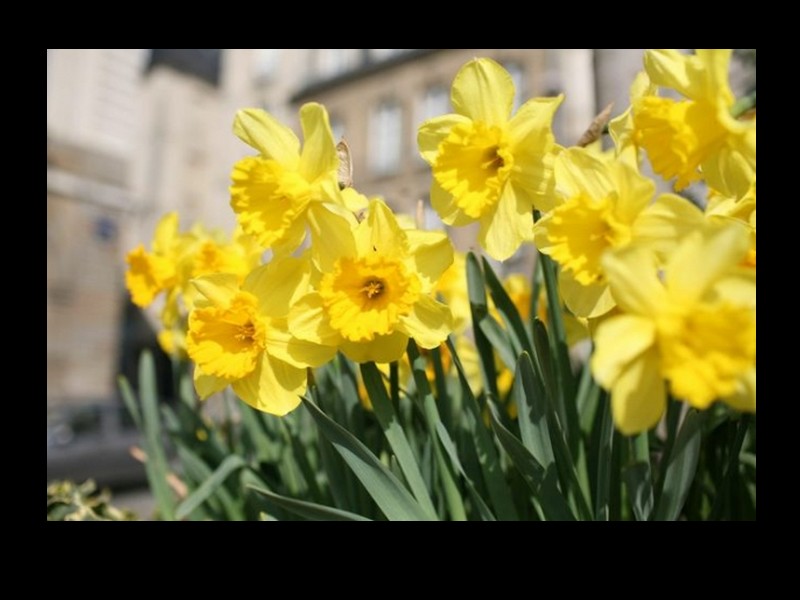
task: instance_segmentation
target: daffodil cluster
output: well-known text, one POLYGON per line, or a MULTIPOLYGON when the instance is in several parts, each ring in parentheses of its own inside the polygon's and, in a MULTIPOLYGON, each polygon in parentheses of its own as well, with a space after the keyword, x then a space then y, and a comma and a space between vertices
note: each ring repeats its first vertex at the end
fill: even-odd
MULTIPOLYGON (((727 79, 731 50, 699 50, 691 56, 673 50, 651 50, 645 54, 644 68, 631 89, 631 106, 609 124, 613 149, 558 145, 552 126, 563 97, 529 99, 514 113, 515 84, 507 71, 492 59, 474 59, 462 67, 454 79, 450 98, 454 112, 427 120, 417 132, 420 155, 431 167, 430 203, 448 227, 477 223, 478 243, 489 257, 503 262, 529 243, 558 267, 558 296, 563 302, 570 342, 592 336, 591 370, 596 380, 611 393, 614 421, 623 434, 641 432, 659 423, 669 395, 703 410, 719 399, 738 410, 755 411, 755 115, 739 114, 727 79), (676 193, 661 193, 641 168, 645 160, 679 192, 691 184, 701 184, 708 200, 696 203, 676 193)), ((472 322, 463 255, 455 253, 445 231, 424 231, 397 217, 383 199, 366 199, 341 178, 341 159, 324 106, 312 103, 300 107, 303 145, 293 131, 260 109, 238 111, 233 132, 258 153, 234 164, 229 199, 239 225, 230 243, 198 227, 179 235, 176 214, 166 215, 159 225, 150 252, 139 246, 128 255, 127 284, 134 302, 143 308, 165 293, 163 346, 183 349, 194 364, 195 388, 203 398, 228 386, 252 407, 281 416, 296 408, 307 387, 307 370, 328 362, 338 352, 356 362, 388 363, 402 359, 411 338, 422 350, 438 348, 453 333, 463 363, 478 362, 467 333, 472 322)), ((514 275, 505 286, 525 323, 546 314, 532 315, 530 279, 514 275)), ((510 388, 513 375, 507 371, 503 390, 510 388)), ((543 297, 536 305, 547 311, 543 297)))

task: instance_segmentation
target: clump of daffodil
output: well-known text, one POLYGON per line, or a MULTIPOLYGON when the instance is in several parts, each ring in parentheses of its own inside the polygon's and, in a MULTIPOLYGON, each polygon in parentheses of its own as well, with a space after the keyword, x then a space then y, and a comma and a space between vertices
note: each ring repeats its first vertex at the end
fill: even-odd
POLYGON ((702 177, 713 189, 724 189, 750 180, 755 170, 756 156, 755 141, 755 120, 737 120, 731 114, 735 99, 728 83, 728 71, 732 50, 699 50, 692 56, 683 55, 676 50, 650 50, 645 53, 645 69, 653 84, 675 90, 684 96, 685 101, 648 95, 639 98, 633 102, 633 117, 637 143, 646 150, 654 170, 667 179, 677 178, 675 185, 679 190, 702 177))
POLYGON ((337 173, 339 159, 325 108, 317 103, 307 103, 300 108, 300 119, 304 137, 303 149, 295 133, 262 109, 245 109, 237 112, 234 124, 234 133, 246 143, 258 151, 260 155, 244 158, 235 164, 232 175, 231 205, 243 230, 254 236, 262 246, 281 254, 289 253, 299 247, 306 234, 306 214, 310 205, 322 202, 333 202, 357 211, 363 197, 350 192, 344 195, 340 192, 337 173))
POLYGON ((512 117, 515 90, 513 80, 505 69, 491 59, 475 59, 465 65, 456 75, 450 97, 456 113, 429 119, 419 129, 418 140, 421 156, 432 166, 431 204, 446 224, 456 226, 479 222, 479 242, 491 257, 501 261, 509 258, 523 242, 531 240, 532 214, 534 206, 540 209, 550 208, 547 202, 552 185, 552 161, 556 147, 552 129, 553 115, 564 97, 538 98, 527 101, 512 117))
POLYGON ((335 211, 319 205, 311 212, 312 254, 318 273, 312 284, 316 289, 297 301, 288 315, 291 332, 302 339, 335 347, 356 362, 392 362, 402 357, 411 336, 423 348, 434 348, 443 342, 452 329, 452 316, 447 306, 435 300, 433 295, 437 280, 453 261, 452 246, 444 233, 401 229, 390 209, 381 200, 371 200, 367 217, 359 222, 347 211, 335 211))
POLYGON ((230 385, 236 395, 253 408, 276 415, 284 415, 298 406, 307 384, 306 368, 319 366, 334 357, 335 349, 297 339, 290 334, 286 318, 289 308, 307 288, 311 270, 308 259, 288 257, 275 260, 251 272, 241 285, 234 274, 217 274, 200 277, 191 281, 199 293, 190 316, 186 347, 189 356, 195 364, 194 381, 198 395, 204 399, 230 385))
POLYGON ((658 270, 654 255, 643 247, 631 247, 608 254, 603 260, 613 293, 622 312, 603 320, 597 328, 591 367, 596 380, 610 392, 615 423, 624 434, 632 434, 646 430, 657 424, 666 406, 666 381, 671 395, 699 409, 707 408, 718 399, 739 410, 755 412, 756 330, 756 287, 753 272, 737 268, 748 249, 747 237, 742 227, 735 226, 702 228, 688 235, 674 252, 662 271, 658 270))
POLYGON ((147 252, 141 244, 129 253, 127 259, 129 266, 126 276, 126 283, 134 303, 143 308, 149 306, 162 292, 166 297, 160 316, 162 328, 158 335, 159 344, 167 354, 185 357, 186 318, 191 309, 196 292, 189 282, 193 277, 222 272, 234 274, 241 283, 247 274, 260 263, 262 251, 253 238, 245 235, 238 227, 230 242, 221 231, 209 231, 199 223, 192 226, 189 231, 180 232, 178 214, 172 211, 163 217, 157 225, 151 252, 147 252))
POLYGON ((651 225, 651 214, 679 215, 693 208, 690 202, 677 196, 664 195, 651 205, 655 187, 652 181, 641 175, 633 164, 606 156, 598 156, 584 148, 571 148, 560 153, 555 162, 556 190, 557 205, 534 225, 535 242, 541 252, 550 256, 560 264, 559 287, 566 306, 577 317, 594 318, 610 311, 615 305, 601 259, 608 250, 645 240, 653 244, 673 245, 684 232, 679 218, 673 218, 670 229, 663 228, 660 221, 651 225))

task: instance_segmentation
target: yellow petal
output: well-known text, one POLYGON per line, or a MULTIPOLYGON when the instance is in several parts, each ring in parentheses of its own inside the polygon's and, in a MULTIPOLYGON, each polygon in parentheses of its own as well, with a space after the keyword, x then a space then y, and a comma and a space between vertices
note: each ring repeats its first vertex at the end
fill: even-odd
POLYGON ((259 300, 259 308, 262 313, 273 318, 286 316, 292 304, 308 292, 308 288, 311 269, 310 261, 306 258, 287 257, 274 259, 268 264, 253 270, 249 275, 241 288, 255 295, 259 300))
POLYGON ((567 198, 584 194, 590 198, 599 199, 603 198, 615 190, 615 185, 610 176, 610 171, 605 162, 585 148, 569 148, 560 153, 555 159, 554 168, 557 192, 562 196, 567 198))
POLYGON ((214 274, 201 277, 192 280, 191 283, 202 295, 215 305, 220 306, 227 306, 239 290, 238 278, 232 274, 214 274))
POLYGON ((706 90, 707 97, 712 97, 720 95, 721 104, 726 108, 734 102, 734 98, 728 83, 729 77, 730 62, 733 50, 729 49, 697 49, 696 52, 697 59, 704 69, 704 76, 706 80, 706 90))
POLYGON ((566 305, 575 316, 586 318, 594 318, 602 315, 613 309, 616 304, 607 283, 592 285, 583 285, 577 282, 568 272, 562 271, 559 276, 559 289, 566 305))
POLYGON ((454 256, 452 244, 444 231, 425 231, 412 229, 405 231, 408 243, 408 250, 414 263, 414 269, 419 276, 422 283, 422 292, 429 292, 438 282, 443 273, 453 264, 454 256))
POLYGON ((445 305, 438 302, 427 296, 421 296, 409 315, 400 317, 403 331, 409 336, 415 339, 418 345, 428 349, 437 347, 445 341, 453 328, 453 321, 450 309, 445 305))
POLYGON ((618 199, 614 206, 614 212, 618 219, 624 223, 632 223, 650 203, 655 193, 655 184, 650 178, 643 176, 635 165, 628 162, 615 159, 608 164, 609 174, 614 184, 618 199))
POLYGON ((164 256, 168 255, 172 248, 173 244, 177 239, 179 218, 177 212, 173 211, 164 215, 160 220, 156 226, 152 247, 154 253, 164 256))
POLYGON ((439 145, 448 135, 452 127, 459 124, 464 124, 469 122, 468 118, 464 116, 455 114, 449 114, 430 119, 424 122, 419 129, 417 139, 421 157, 432 166, 436 159, 438 152, 439 145))
POLYGON ((541 154, 550 151, 555 143, 552 131, 552 122, 556 111, 564 100, 564 94, 554 97, 533 98, 524 103, 509 122, 509 135, 514 155, 535 149, 541 154))
POLYGON ((341 193, 342 205, 349 211, 353 213, 357 213, 367 208, 369 201, 366 196, 358 192, 355 188, 350 187, 340 191, 341 193))
POLYGON ((369 203, 369 213, 366 219, 357 226, 355 231, 356 251, 359 256, 363 256, 371 254, 393 257, 404 257, 407 253, 407 246, 405 233, 399 226, 393 213, 382 200, 374 199, 369 203))
POLYGON ((210 396, 225 389, 230 382, 225 379, 211 375, 204 374, 200 368, 195 364, 193 378, 195 389, 201 400, 205 400, 210 396))
POLYGON ((355 235, 354 231, 358 223, 351 213, 346 213, 338 209, 333 205, 323 205, 314 203, 309 207, 308 218, 312 236, 312 257, 319 270, 325 272, 331 270, 335 261, 342 256, 355 256, 356 250, 355 235))
POLYGON ((703 74, 704 66, 697 57, 685 55, 674 49, 658 49, 645 52, 644 61, 645 69, 653 84, 674 89, 688 98, 695 99, 703 98, 706 90, 703 84, 703 74))
POLYGON ((746 227, 735 222, 730 222, 723 227, 699 230, 690 234, 680 246, 674 251, 666 268, 665 280, 671 294, 675 299, 688 305, 694 302, 705 294, 715 282, 741 262, 750 246, 746 227))
POLYGON ((512 185, 506 185, 498 203, 489 217, 481 219, 481 224, 479 234, 479 241, 489 256, 497 260, 505 260, 513 254, 524 241, 532 241, 533 235, 532 205, 518 195, 512 185))
POLYGON ((508 72, 496 62, 490 59, 483 58, 472 60, 461 68, 454 80, 451 93, 451 100, 456 112, 473 120, 492 125, 500 125, 508 121, 512 110, 515 93, 513 80, 508 72))
POLYGON ((336 355, 336 348, 332 346, 326 346, 297 338, 289 332, 285 319, 271 321, 272 327, 267 331, 266 342, 266 349, 273 356, 289 364, 300 368, 311 367, 316 368, 330 361, 336 355))
POLYGON ((409 336, 399 331, 393 333, 388 335, 376 335, 372 341, 364 342, 357 342, 345 341, 341 344, 340 348, 345 355, 352 360, 359 363, 371 361, 381 363, 386 363, 398 360, 403 356, 408 343, 409 336))
POLYGON ((322 299, 318 293, 313 292, 302 297, 292 306, 288 316, 288 327, 292 334, 300 339, 328 346, 336 346, 342 341, 339 333, 331 328, 324 312, 322 299))
POLYGON ((296 408, 300 403, 300 396, 306 391, 306 370, 292 366, 266 354, 256 370, 250 375, 232 384, 233 391, 244 401, 255 409, 282 417, 296 408))
POLYGON ((654 253, 643 248, 634 246, 606 253, 601 261, 608 280, 612 295, 617 304, 626 312, 645 316, 656 314, 665 301, 666 293, 662 284, 658 279, 656 258, 654 253))
POLYGON ((611 389, 623 372, 630 364, 634 360, 640 357, 654 345, 656 332, 654 321, 643 317, 622 314, 610 317, 601 321, 594 336, 595 350, 591 359, 592 372, 597 381, 605 388, 611 389))
POLYGON ((280 238, 270 245, 264 247, 270 247, 275 258, 283 258, 288 257, 301 246, 306 236, 306 224, 303 219, 299 218, 292 222, 286 230, 284 230, 280 238))
POLYGON ((702 163, 703 174, 709 186, 729 197, 742 198, 747 194, 756 176, 755 126, 751 131, 739 136, 732 136, 728 145, 722 148, 702 163))
POLYGON ((756 370, 755 367, 740 379, 740 383, 735 393, 723 399, 725 403, 740 411, 749 412, 756 412, 756 370))
POLYGON ((445 224, 458 227, 472 223, 476 220, 460 210, 453 196, 444 190, 434 178, 431 187, 431 204, 445 224))
POLYGON ((698 207, 685 198, 672 194, 661 194, 656 201, 645 209, 634 222, 633 231, 633 237, 639 242, 648 246, 663 256, 668 255, 683 238, 691 232, 704 225, 705 221, 703 213, 698 207))
POLYGON ((321 177, 335 172, 338 167, 339 161, 336 150, 336 146, 330 126, 327 112, 323 106, 317 103, 305 103, 300 110, 300 116, 304 139, 304 144, 300 158, 299 171, 310 183, 321 177))
POLYGON ((625 435, 632 435, 648 430, 656 425, 663 414, 666 404, 665 384, 659 369, 658 354, 655 349, 651 349, 630 363, 616 381, 611 391, 612 413, 617 428, 625 435))
POLYGON ((281 123, 268 113, 260 109, 240 109, 236 115, 234 123, 234 133, 243 141, 261 153, 264 158, 273 159, 292 169, 296 168, 299 162, 299 153, 300 143, 293 131, 281 123))

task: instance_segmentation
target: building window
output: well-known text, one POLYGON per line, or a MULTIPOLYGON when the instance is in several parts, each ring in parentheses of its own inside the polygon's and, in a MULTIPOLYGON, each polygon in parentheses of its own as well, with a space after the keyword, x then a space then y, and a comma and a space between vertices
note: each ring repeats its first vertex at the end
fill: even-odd
POLYGON ((255 49, 255 76, 260 79, 267 79, 272 77, 275 73, 279 64, 281 49, 255 49))
POLYGON ((525 90, 524 86, 525 82, 523 69, 521 65, 513 62, 503 64, 504 68, 508 71, 512 78, 515 88, 515 95, 513 107, 513 111, 516 112, 523 102, 525 98, 525 90))
POLYGON ((369 160, 370 170, 377 175, 386 175, 396 172, 400 167, 402 152, 402 108, 396 101, 385 101, 378 106, 371 116, 369 126, 369 160))

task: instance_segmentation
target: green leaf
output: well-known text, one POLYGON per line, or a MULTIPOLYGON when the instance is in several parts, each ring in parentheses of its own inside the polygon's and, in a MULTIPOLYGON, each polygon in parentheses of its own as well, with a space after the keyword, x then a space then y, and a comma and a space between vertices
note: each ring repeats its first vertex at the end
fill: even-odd
POLYGON ((371 521, 368 518, 346 511, 313 503, 290 498, 277 494, 260 487, 253 485, 248 485, 248 488, 263 496, 270 502, 288 511, 306 519, 314 521, 371 521))
POLYGON ((501 445, 530 488, 542 513, 541 517, 546 520, 571 521, 576 519, 568 506, 566 499, 558 488, 557 474, 554 463, 546 470, 516 437, 501 423, 495 403, 490 403, 491 423, 501 445))
MULTIPOLYGON (((413 339, 408 342, 407 352, 417 390, 417 395, 422 398, 423 409, 430 438, 435 440, 437 427, 441 423, 441 419, 436 401, 433 396, 427 376, 425 359, 420 353, 413 339)), ((439 443, 434 443, 433 448, 438 469, 437 473, 440 479, 450 514, 454 521, 466 521, 466 514, 461 495, 456 485, 454 473, 444 459, 439 443)))
POLYGON ((532 354, 533 350, 530 335, 523 322, 516 307, 498 278, 484 256, 482 260, 484 276, 493 300, 498 311, 506 325, 514 347, 514 354, 518 355, 524 351, 532 354))
MULTIPOLYGON (((185 445, 179 445, 177 449, 180 461, 183 468, 184 479, 188 478, 197 483, 197 487, 213 475, 213 471, 198 455, 185 445)), ((226 519, 236 521, 244 520, 245 516, 238 502, 231 494, 225 486, 220 486, 217 490, 213 498, 219 501, 216 507, 219 510, 223 511, 226 519)), ((210 496, 209 503, 213 500, 210 496)), ((186 516, 192 516, 191 512, 186 516)))
POLYGON ((384 385, 382 375, 375 364, 370 362, 361 365, 362 377, 372 403, 374 411, 383 432, 396 457, 401 470, 416 500, 432 519, 436 519, 436 512, 419 468, 416 458, 403 430, 398 421, 393 407, 384 385))
POLYGON ((322 433, 331 443, 366 489, 388 520, 432 520, 428 512, 421 507, 408 491, 386 467, 358 440, 319 409, 313 402, 304 398, 303 403, 313 418, 322 433))
POLYGON ((118 378, 118 383, 122 397, 128 411, 137 427, 141 431, 142 429, 142 423, 141 414, 133 391, 127 378, 121 375, 118 378))
POLYGON ((569 445, 573 452, 577 449, 579 441, 579 423, 575 398, 575 383, 571 368, 565 327, 564 323, 561 299, 559 295, 557 268, 555 262, 548 256, 540 253, 539 258, 542 262, 542 266, 548 301, 548 314, 550 338, 552 352, 555 359, 555 372, 559 393, 557 399, 560 404, 559 412, 565 415, 563 426, 569 445))
POLYGON ((660 520, 673 521, 678 518, 685 502, 695 475, 701 443, 702 426, 704 419, 704 414, 692 408, 687 414, 678 434, 671 452, 667 459, 663 489, 653 514, 653 520, 660 520))
POLYGON ((481 517, 485 521, 497 521, 491 510, 478 492, 473 482, 466 473, 458 457, 457 449, 443 423, 440 420, 436 425, 436 431, 443 448, 449 457, 454 467, 464 480, 469 494, 476 506, 481 517))
POLYGON ((479 405, 470 387, 462 364, 456 352, 452 339, 448 338, 447 343, 449 349, 458 373, 464 395, 465 411, 465 416, 467 420, 467 427, 473 438, 485 484, 497 517, 501 520, 518 520, 518 514, 513 504, 511 489, 505 479, 500 460, 494 441, 485 426, 479 405))
POLYGON ((551 405, 547 402, 541 382, 536 378, 532 361, 529 353, 522 353, 517 364, 514 384, 512 392, 518 408, 520 432, 523 444, 539 463, 546 469, 554 462, 554 458, 547 416, 551 405))
POLYGON ((602 401, 602 419, 600 427, 600 433, 597 439, 597 446, 595 450, 597 457, 597 472, 595 502, 595 519, 601 521, 608 521, 610 516, 609 501, 610 477, 614 429, 610 400, 605 396, 602 401))
POLYGON ((217 468, 210 477, 206 480, 183 501, 178 507, 175 515, 178 520, 183 519, 215 493, 228 477, 234 472, 246 466, 244 461, 239 455, 229 455, 217 468))
MULTIPOLYGON (((468 290, 476 349, 478 351, 485 390, 495 398, 499 397, 497 385, 497 374, 495 366, 493 348, 481 326, 482 320, 489 319, 484 279, 477 258, 473 253, 469 252, 466 258, 468 290)), ((510 360, 511 349, 506 349, 503 353, 507 360, 510 360)), ((502 336, 494 342, 506 346, 502 341, 502 336)), ((496 333, 496 329, 486 326, 490 333, 496 333)))
POLYGON ((162 519, 170 521, 175 519, 175 498, 167 482, 168 466, 166 455, 164 449, 155 376, 155 367, 152 355, 149 351, 144 351, 140 357, 139 371, 140 396, 142 404, 142 423, 145 451, 147 455, 146 469, 152 490, 162 519))
POLYGON ((654 500, 649 452, 649 434, 645 432, 632 438, 633 454, 635 462, 626 467, 623 474, 624 479, 635 518, 640 521, 648 520, 652 511, 654 500))

